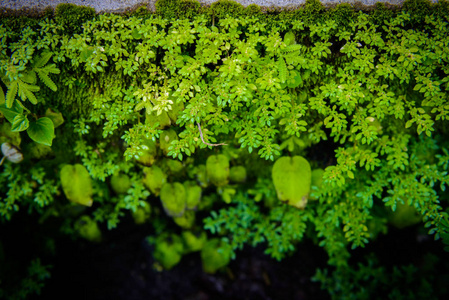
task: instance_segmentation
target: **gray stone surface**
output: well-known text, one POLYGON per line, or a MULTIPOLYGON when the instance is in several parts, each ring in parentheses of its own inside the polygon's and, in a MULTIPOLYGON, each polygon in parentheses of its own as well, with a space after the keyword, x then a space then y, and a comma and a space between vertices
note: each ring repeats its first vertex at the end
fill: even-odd
MULTIPOLYGON (((54 7, 61 3, 72 3, 77 5, 81 5, 93 7, 98 12, 117 12, 124 11, 125 9, 134 7, 139 4, 146 5, 151 9, 154 9, 154 4, 156 0, 0 0, 0 8, 19 9, 25 8, 42 10, 49 6, 54 7)), ((252 0, 254 1, 246 0, 235 0, 245 6, 251 4, 255 4, 268 7, 273 6, 281 7, 296 6, 304 3, 306 0, 252 0)), ((353 3, 360 2, 366 5, 372 5, 378 2, 387 2, 391 4, 399 4, 405 1, 403 0, 357 0, 359 1, 351 0, 320 0, 324 4, 353 3)), ((200 0, 201 3, 206 4, 210 4, 218 0, 200 0)), ((432 0, 436 2, 438 0, 432 0)))

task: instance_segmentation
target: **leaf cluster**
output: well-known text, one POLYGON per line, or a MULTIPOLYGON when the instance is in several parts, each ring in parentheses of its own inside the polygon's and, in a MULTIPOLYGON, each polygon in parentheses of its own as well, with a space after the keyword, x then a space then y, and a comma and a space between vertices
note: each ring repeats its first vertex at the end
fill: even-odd
MULTIPOLYGON (((0 26, 2 72, 8 90, 2 114, 12 123, 12 132, 29 131, 29 138, 52 145, 50 116, 28 121, 27 116, 36 116, 23 107, 23 101, 38 102, 38 106, 60 108, 67 121, 59 138, 67 148, 69 164, 82 163, 92 179, 92 220, 114 228, 127 213, 133 214, 151 205, 151 220, 156 232, 204 229, 231 245, 234 253, 246 245, 264 244, 269 255, 279 260, 292 252, 303 238, 310 238, 328 252, 330 264, 341 270, 348 266, 351 249, 364 246, 388 228, 388 224, 404 205, 419 215, 429 232, 446 243, 448 239, 447 213, 448 157, 447 125, 449 109, 447 102, 449 85, 448 18, 439 14, 421 15, 421 24, 415 28, 414 5, 408 3, 402 11, 390 11, 381 6, 369 13, 352 10, 346 5, 327 12, 319 1, 308 1, 301 11, 261 14, 253 6, 244 10, 236 4, 220 1, 205 12, 192 2, 157 1, 158 15, 130 16, 104 14, 77 25, 84 30, 72 35, 61 33, 62 25, 47 21, 39 23, 40 29, 26 28, 13 35, 0 26), (313 195, 297 209, 279 201, 271 176, 272 163, 282 156, 304 156, 311 166, 311 171, 322 169, 321 184, 307 182, 313 195), (172 198, 168 186, 189 199, 188 190, 192 187, 201 194, 200 200, 187 210, 187 200, 167 204, 172 198), (111 190, 112 176, 126 175, 133 184, 122 191, 111 190), (194 12, 181 19, 175 5, 192 6, 194 12), (244 167, 246 176, 231 176, 234 167, 244 167), (54 93, 38 90, 37 77, 54 93), (48 129, 33 130, 32 122, 39 123, 48 129), (234 15, 225 15, 229 6, 234 15), (164 185, 163 202, 159 196, 164 185), (49 64, 50 55, 55 64, 49 64)), ((49 179, 35 186, 31 176, 36 171, 7 163, 2 171, 0 211, 6 220, 21 206, 29 206, 34 193, 39 189, 38 204, 59 211, 67 199, 52 199, 55 190, 61 191, 57 175, 45 172, 49 179)), ((64 229, 73 233, 73 221, 81 215, 75 211, 64 229)), ((331 290, 336 283, 330 280, 326 287, 331 290)), ((370 270, 354 271, 359 276, 370 270)))

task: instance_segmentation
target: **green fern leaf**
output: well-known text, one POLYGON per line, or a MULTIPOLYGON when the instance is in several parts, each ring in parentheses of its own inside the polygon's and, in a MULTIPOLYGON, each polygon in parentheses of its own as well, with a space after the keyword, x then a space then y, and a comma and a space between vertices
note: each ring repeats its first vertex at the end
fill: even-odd
POLYGON ((278 60, 277 64, 278 66, 279 74, 281 82, 284 83, 286 81, 287 75, 287 67, 284 58, 280 57, 278 60))
POLYGON ((25 73, 21 73, 24 75, 21 78, 21 80, 27 83, 32 84, 36 83, 36 74, 35 72, 31 70, 31 71, 25 73))
POLYGON ((54 91, 57 91, 57 87, 56 85, 48 75, 48 73, 42 70, 38 70, 37 73, 39 77, 44 83, 47 87, 54 91))
POLYGON ((283 49, 281 51, 285 53, 289 53, 299 51, 302 49, 302 45, 300 44, 294 44, 290 45, 283 49))
POLYGON ((29 90, 27 89, 23 92, 25 93, 28 100, 34 105, 38 104, 37 103, 37 99, 34 94, 29 90))
POLYGON ((36 68, 41 68, 48 62, 52 55, 52 53, 50 52, 45 52, 34 62, 33 67, 36 68))
POLYGON ((55 64, 52 64, 48 65, 43 68, 41 68, 41 70, 46 72, 47 74, 50 73, 54 74, 58 74, 60 73, 60 69, 57 68, 55 64))
POLYGON ((33 104, 37 104, 37 99, 33 93, 39 91, 40 89, 39 87, 34 85, 30 85, 20 80, 18 82, 18 91, 19 95, 24 102, 27 98, 33 104))
POLYGON ((23 88, 32 92, 38 92, 40 89, 40 87, 35 85, 31 85, 24 82, 20 80, 19 81, 19 94, 22 86, 23 88))
POLYGON ((6 98, 6 102, 7 108, 11 108, 12 106, 18 91, 18 81, 13 81, 12 83, 11 81, 9 88, 7 92, 6 98))
POLYGON ((3 90, 1 86, 0 87, 0 105, 3 105, 4 104, 6 100, 5 99, 5 95, 3 90))

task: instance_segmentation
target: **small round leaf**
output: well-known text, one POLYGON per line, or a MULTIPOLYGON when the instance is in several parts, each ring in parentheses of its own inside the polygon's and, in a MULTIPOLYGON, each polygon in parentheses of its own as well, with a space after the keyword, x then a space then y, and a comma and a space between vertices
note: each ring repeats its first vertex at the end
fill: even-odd
POLYGON ((34 141, 45 145, 50 146, 52 145, 52 141, 55 137, 54 132, 54 125, 50 118, 46 117, 42 117, 36 121, 30 123, 27 132, 30 138, 34 141))

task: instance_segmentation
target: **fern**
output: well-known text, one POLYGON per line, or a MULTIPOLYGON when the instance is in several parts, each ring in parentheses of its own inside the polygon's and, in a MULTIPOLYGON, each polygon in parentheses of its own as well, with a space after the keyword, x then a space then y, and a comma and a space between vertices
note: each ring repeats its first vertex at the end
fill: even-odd
POLYGON ((37 80, 36 75, 37 74, 33 71, 28 72, 24 73, 22 77, 21 76, 21 80, 27 83, 31 84, 35 84, 37 80))
MULTIPOLYGON (((50 52, 45 52, 33 62, 31 68, 26 71, 20 73, 21 77, 9 82, 8 90, 6 96, 6 107, 11 108, 17 95, 24 101, 28 99, 34 106, 38 101, 34 93, 39 91, 40 87, 36 85, 37 75, 43 83, 49 88, 54 91, 57 91, 57 86, 49 76, 50 73, 59 75, 60 71, 55 64, 46 65, 53 54, 50 52)), ((0 96, 0 103, 4 102, 3 90, 0 96)))
POLYGON ((277 64, 279 72, 280 79, 283 84, 286 81, 287 77, 287 68, 286 63, 283 57, 280 57, 277 62, 277 64))
POLYGON ((6 99, 5 101, 5 95, 3 90, 1 86, 0 87, 0 105, 4 105, 2 104, 5 103, 6 99))
POLYGON ((44 52, 33 64, 33 71, 35 71, 38 75, 38 76, 45 85, 52 90, 55 91, 57 90, 57 86, 49 76, 50 73, 55 74, 59 74, 60 70, 57 68, 55 64, 46 65, 53 54, 50 52, 44 52))
POLYGON ((14 81, 16 82, 11 82, 6 95, 6 102, 7 108, 11 108, 13 104, 18 91, 18 82, 14 81))
POLYGON ((37 92, 41 89, 37 86, 28 84, 19 79, 20 80, 17 80, 18 89, 18 93, 21 99, 24 101, 27 99, 33 104, 37 104, 37 99, 33 92, 37 92))
POLYGON ((60 73, 60 70, 53 64, 46 66, 45 67, 40 69, 36 69, 36 71, 39 77, 47 87, 51 89, 53 91, 57 91, 57 86, 49 76, 49 73, 58 74, 60 73))
POLYGON ((292 44, 281 50, 284 53, 289 53, 296 52, 301 50, 302 46, 301 44, 292 44))
POLYGON ((33 68, 40 68, 44 67, 44 65, 48 62, 52 55, 52 53, 50 52, 44 52, 33 64, 33 68))

